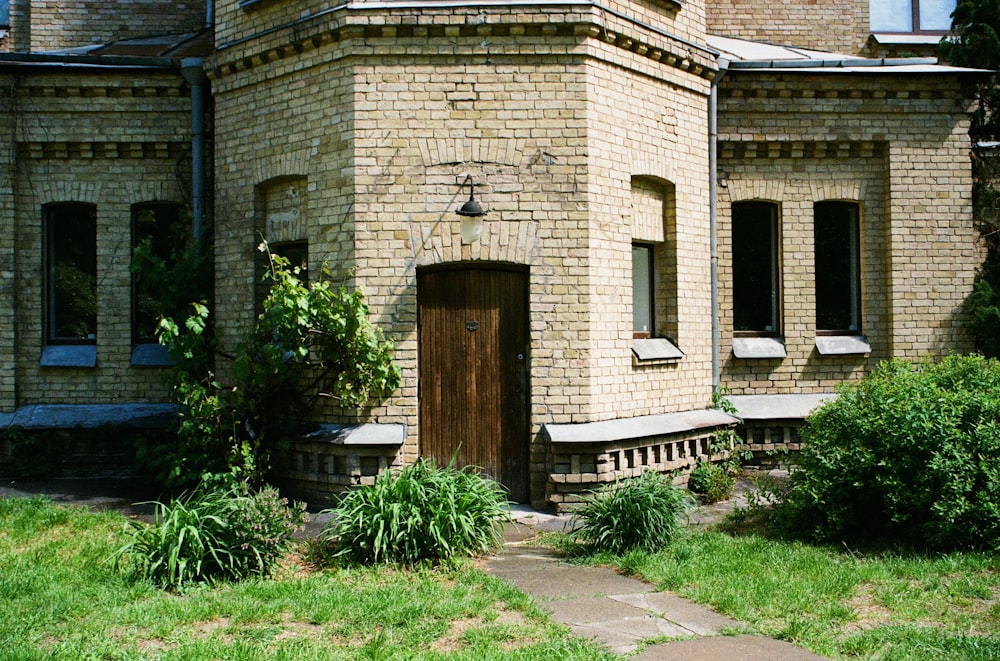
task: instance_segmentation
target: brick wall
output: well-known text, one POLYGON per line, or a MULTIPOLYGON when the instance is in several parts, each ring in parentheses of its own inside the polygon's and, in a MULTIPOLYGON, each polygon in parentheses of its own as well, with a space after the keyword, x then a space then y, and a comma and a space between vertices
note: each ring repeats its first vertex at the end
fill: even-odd
POLYGON ((185 202, 185 193, 176 171, 191 172, 183 157, 190 141, 190 100, 180 74, 170 73, 117 73, 68 76, 42 73, 4 82, 4 119, 15 139, 0 175, 1 202, 16 220, 16 231, 6 233, 0 251, 3 256, 3 278, 14 285, 3 288, 3 308, 8 311, 0 326, 4 365, 0 405, 4 411, 30 403, 107 403, 161 401, 168 397, 162 369, 131 366, 131 204, 152 201, 185 202), (96 368, 39 367, 43 344, 43 205, 56 202, 86 202, 97 206, 97 364, 96 368))
MULTIPOLYGON (((252 228, 261 224, 252 190, 279 176, 305 177, 311 263, 327 260, 337 269, 356 268, 354 280, 367 293, 372 317, 396 343, 396 359, 403 369, 403 385, 388 402, 360 414, 370 421, 405 423, 410 434, 399 458, 411 461, 418 454, 416 268, 427 265, 481 260, 520 263, 529 266, 531 351, 532 437, 544 422, 572 423, 707 406, 710 393, 707 178, 707 96, 713 67, 709 52, 591 8, 491 8, 490 16, 472 10, 333 13, 297 28, 238 43, 264 23, 281 23, 281 5, 242 11, 220 6, 220 31, 231 39, 216 58, 213 89, 217 100, 219 311, 224 334, 230 341, 250 319, 252 228), (682 363, 633 368, 631 348, 631 177, 655 177, 672 184, 676 192, 678 261, 685 292, 678 304, 678 339, 688 354, 682 363), (469 174, 477 184, 477 197, 489 210, 480 238, 464 242, 457 210, 468 191, 460 185, 469 174)), ((533 495, 544 494, 546 447, 536 440, 531 453, 533 495)), ((350 421, 358 413, 329 410, 323 418, 350 421)))
MULTIPOLYGON (((110 0, 102 2, 83 0, 31 0, 31 51, 47 51, 109 43, 115 41, 155 35, 177 34, 199 30, 205 26, 207 0, 188 0, 180 2, 161 0, 110 0)), ((16 30, 18 26, 14 23, 11 30, 16 30)), ((12 23, 16 22, 16 16, 12 16, 12 23)), ((12 38, 18 40, 16 33, 12 38)))
POLYGON ((910 359, 972 349, 961 307, 980 261, 971 215, 971 171, 965 166, 969 145, 964 117, 965 105, 949 77, 859 77, 794 75, 764 75, 730 72, 720 91, 720 173, 719 220, 723 384, 735 394, 752 394, 832 391, 838 382, 859 378, 879 361, 894 355, 910 359), (764 200, 780 204, 783 334, 788 358, 767 360, 737 359, 732 355, 731 229, 731 203, 746 200, 764 200), (812 218, 814 202, 841 199, 861 204, 862 331, 872 346, 868 356, 820 356, 816 351, 812 218))
POLYGON ((868 0, 778 0, 774 2, 762 3, 749 0, 708 0, 706 10, 707 30, 709 34, 839 53, 858 55, 863 53, 870 33, 868 0))

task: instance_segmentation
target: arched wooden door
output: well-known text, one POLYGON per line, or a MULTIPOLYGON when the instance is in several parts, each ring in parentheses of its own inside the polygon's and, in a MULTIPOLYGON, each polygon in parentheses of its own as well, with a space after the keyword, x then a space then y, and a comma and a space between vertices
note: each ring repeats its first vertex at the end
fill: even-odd
POLYGON ((505 487, 512 502, 528 502, 529 435, 528 350, 528 269, 508 265, 478 264, 418 270, 419 387, 420 443, 422 456, 434 458, 438 465, 447 465, 456 452, 458 466, 475 465, 505 487))

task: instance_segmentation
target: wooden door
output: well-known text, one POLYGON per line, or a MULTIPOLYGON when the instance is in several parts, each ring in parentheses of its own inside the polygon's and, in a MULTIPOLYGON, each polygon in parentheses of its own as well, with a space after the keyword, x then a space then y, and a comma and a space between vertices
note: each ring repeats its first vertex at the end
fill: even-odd
POLYGON ((422 456, 434 458, 438 465, 447 465, 454 455, 458 466, 474 465, 504 486, 513 502, 528 502, 529 393, 528 388, 528 281, 526 269, 496 265, 464 265, 460 267, 419 270, 418 274, 420 443, 422 456))

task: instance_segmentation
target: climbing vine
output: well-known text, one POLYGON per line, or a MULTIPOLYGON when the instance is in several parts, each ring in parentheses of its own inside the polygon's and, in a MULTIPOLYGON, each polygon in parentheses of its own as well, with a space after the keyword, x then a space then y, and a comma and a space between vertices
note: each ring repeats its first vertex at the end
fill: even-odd
POLYGON ((175 363, 171 382, 180 410, 177 444, 156 449, 159 458, 157 472, 162 482, 169 487, 187 487, 207 474, 227 474, 252 483, 262 483, 270 467, 270 452, 296 433, 320 399, 332 399, 344 408, 356 408, 389 396, 400 384, 400 368, 392 361, 393 345, 368 319, 369 308, 361 291, 333 283, 325 267, 314 281, 304 284, 300 267, 291 267, 288 260, 269 251, 266 243, 259 247, 268 260, 265 281, 269 288, 258 319, 229 355, 217 349, 211 331, 211 313, 206 303, 193 304, 186 319, 180 324, 168 317, 160 318, 158 340, 168 346, 175 363), (224 384, 212 366, 217 358, 232 361, 224 384))

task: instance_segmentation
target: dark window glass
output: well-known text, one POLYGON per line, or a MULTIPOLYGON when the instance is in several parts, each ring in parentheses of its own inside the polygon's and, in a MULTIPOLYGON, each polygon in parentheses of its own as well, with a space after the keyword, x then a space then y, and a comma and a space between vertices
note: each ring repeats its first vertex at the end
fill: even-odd
POLYGON ((817 330, 840 332, 858 332, 860 328, 859 259, 859 215, 857 204, 838 202, 824 202, 814 205, 815 275, 816 321, 817 330))
POLYGON ((174 310, 163 309, 173 305, 172 299, 177 297, 171 295, 172 271, 176 265, 178 255, 183 251, 188 242, 190 229, 182 211, 181 205, 169 203, 145 203, 132 206, 133 238, 133 247, 142 247, 152 259, 143 262, 149 266, 147 270, 133 274, 133 338, 135 342, 154 342, 156 325, 160 316, 174 314, 174 310), (155 266, 150 264, 151 260, 157 262, 155 266))
POLYGON ((53 343, 91 343, 96 341, 97 323, 97 298, 96 207, 90 204, 76 203, 62 203, 45 206, 46 274, 46 331, 47 341, 53 343))
POLYGON ((653 251, 651 245, 633 245, 632 250, 633 319, 634 338, 651 338, 654 330, 653 268, 653 251))
POLYGON ((270 244, 270 249, 273 254, 278 255, 288 260, 289 264, 288 268, 293 271, 297 268, 299 270, 296 275, 303 284, 308 284, 308 242, 304 241, 270 244))
POLYGON ((746 202, 732 205, 733 300, 734 330, 771 334, 778 334, 778 297, 778 230, 776 205, 767 203, 746 202))

